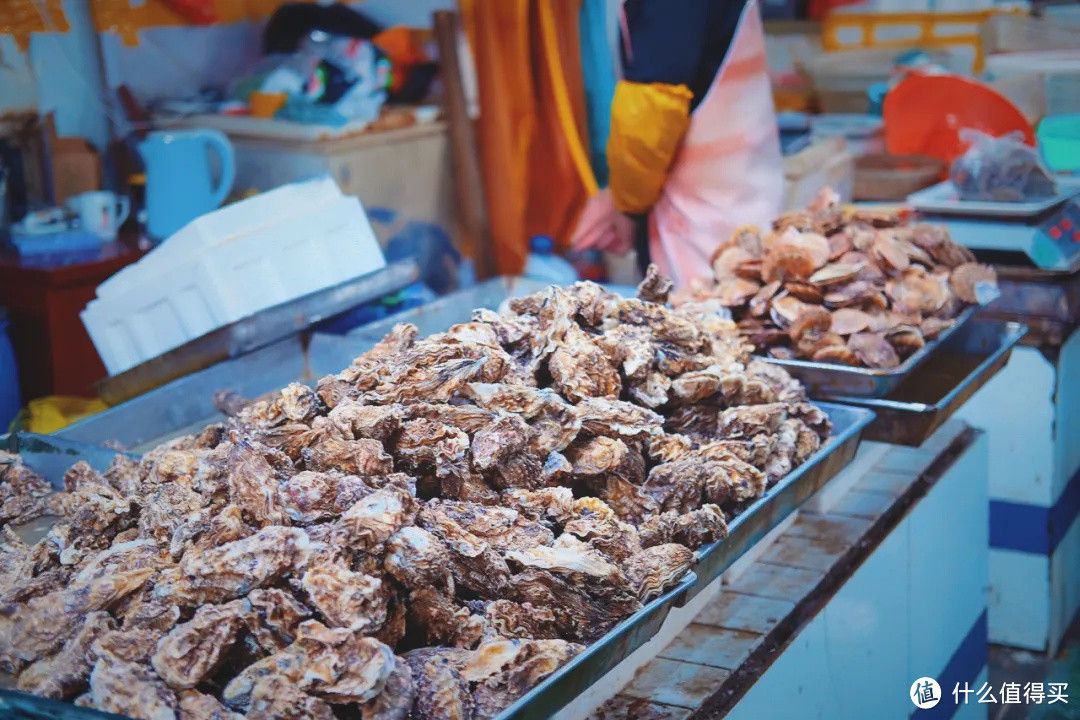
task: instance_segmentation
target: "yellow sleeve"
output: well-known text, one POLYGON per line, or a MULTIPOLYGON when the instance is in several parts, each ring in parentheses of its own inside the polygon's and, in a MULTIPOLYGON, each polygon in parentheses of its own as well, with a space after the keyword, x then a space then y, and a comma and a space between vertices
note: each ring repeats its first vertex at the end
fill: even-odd
POLYGON ((645 84, 623 80, 617 84, 613 101, 611 127, 607 148, 609 168, 609 186, 615 207, 622 213, 643 213, 650 209, 659 197, 678 148, 689 125, 689 113, 692 93, 685 85, 645 84))

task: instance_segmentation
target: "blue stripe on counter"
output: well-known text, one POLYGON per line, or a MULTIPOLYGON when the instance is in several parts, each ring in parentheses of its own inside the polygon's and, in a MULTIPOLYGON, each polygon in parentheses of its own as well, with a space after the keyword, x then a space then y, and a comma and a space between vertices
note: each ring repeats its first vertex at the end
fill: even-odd
MULTIPOLYGON (((941 687, 942 699, 933 709, 915 709, 911 716, 912 720, 947 720, 955 715, 959 707, 954 701, 953 690, 959 684, 962 689, 967 682, 969 688, 975 684, 975 680, 988 662, 988 636, 987 611, 984 610, 959 645, 940 675, 935 678, 941 687)), ((969 703, 973 697, 977 699, 977 695, 969 695, 969 703)))
POLYGON ((1049 508, 1029 504, 995 500, 990 501, 990 548, 1024 552, 1043 555, 1051 555, 1064 537, 1080 512, 1080 470, 1071 479, 1053 507, 1049 508))

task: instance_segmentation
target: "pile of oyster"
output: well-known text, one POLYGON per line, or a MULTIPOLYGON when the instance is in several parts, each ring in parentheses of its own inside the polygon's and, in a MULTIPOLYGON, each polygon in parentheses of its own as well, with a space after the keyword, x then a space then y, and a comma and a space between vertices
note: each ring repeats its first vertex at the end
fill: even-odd
POLYGON ((622 299, 589 282, 513 300, 509 312, 476 311, 473 321, 425 339, 403 324, 342 372, 319 381, 315 389, 297 384, 239 409, 228 421, 154 449, 139 461, 120 454, 103 474, 80 462, 66 473, 64 490, 54 494, 12 455, 0 467, 4 518, 10 522, 49 512, 60 517, 44 539, 27 545, 8 521, 0 530, 0 664, 25 691, 136 718, 159 720, 351 718, 374 720, 491 718, 594 641, 679 581, 693 563, 693 550, 727 535, 726 520, 812 454, 829 434, 829 423, 784 371, 757 360, 715 303, 666 307, 670 283, 651 272, 634 299, 622 299))
POLYGON ((675 301, 715 299, 731 310, 743 334, 758 350, 773 357, 879 368, 893 368, 951 326, 964 306, 993 295, 997 277, 990 267, 977 263, 969 250, 953 241, 944 227, 925 224, 905 224, 898 215, 858 212, 846 216, 832 191, 824 191, 807 210, 781 216, 768 234, 756 228, 742 228, 712 256, 714 282, 696 284, 675 301))

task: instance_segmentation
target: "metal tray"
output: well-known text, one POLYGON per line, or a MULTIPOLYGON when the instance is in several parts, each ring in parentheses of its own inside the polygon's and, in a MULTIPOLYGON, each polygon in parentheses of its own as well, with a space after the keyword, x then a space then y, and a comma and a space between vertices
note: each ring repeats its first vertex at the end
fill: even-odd
MULTIPOLYGON (((500 719, 545 718, 582 692, 656 634, 673 607, 682 604, 699 579, 691 570, 675 587, 653 600, 601 638, 502 713, 500 719)), ((113 450, 31 433, 13 433, 0 437, 0 448, 20 454, 28 466, 45 477, 57 488, 62 488, 65 469, 79 460, 87 460, 95 469, 104 470, 117 453, 113 450)), ((19 692, 2 689, 6 675, 0 678, 0 716, 6 718, 88 720, 121 717, 19 692)))
MULTIPOLYGON (((650 602, 633 616, 609 632, 497 716, 497 720, 545 720, 588 688, 657 633, 673 607, 678 605, 698 580, 691 571, 677 586, 650 602)), ((121 716, 79 707, 55 700, 0 688, 0 717, 11 720, 129 720, 121 716)))
POLYGON ((63 477, 67 470, 79 460, 85 460, 96 470, 104 472, 117 454, 122 454, 138 459, 139 455, 67 440, 50 435, 43 435, 21 431, 0 436, 0 449, 20 455, 28 466, 47 480, 56 489, 61 491, 64 487, 63 477))
MULTIPOLYGON (((828 414, 833 424, 833 434, 815 454, 733 519, 729 525, 729 537, 697 551, 696 566, 674 588, 649 603, 542 682, 498 716, 500 720, 529 720, 547 718, 597 681, 656 634, 672 608, 682 606, 719 576, 722 572, 851 461, 857 449, 861 433, 874 417, 873 411, 828 403, 814 403, 828 414)), ((62 487, 64 471, 77 460, 84 459, 97 469, 105 469, 117 451, 27 432, 0 437, 0 447, 21 454, 29 466, 46 477, 55 487, 62 487)), ((39 713, 38 697, 0 691, 0 709, 7 709, 17 718, 49 718, 56 701, 41 700, 39 713)), ((65 720, 117 717, 60 703, 65 720)))
POLYGON ((1026 326, 1013 322, 1000 322, 989 320, 976 320, 942 346, 933 361, 911 375, 891 394, 884 398, 837 397, 830 400, 872 409, 878 417, 864 432, 864 439, 910 446, 920 446, 979 389, 984 385, 1007 363, 1013 349, 1027 332, 1026 326))
POLYGON ((17 691, 0 688, 0 718, 7 720, 129 720, 121 716, 92 709, 79 707, 62 701, 32 695, 17 691))
POLYGON ((729 537, 697 550, 694 570, 673 590, 654 601, 592 645, 583 653, 551 675, 498 716, 498 720, 538 720, 548 718, 597 681, 655 634, 662 625, 672 607, 680 607, 701 592, 733 563, 850 462, 856 453, 862 431, 873 419, 874 413, 869 410, 828 403, 813 403, 828 414, 833 424, 833 434, 817 452, 729 522, 729 537))
MULTIPOLYGON (((833 436, 809 459, 731 521, 729 537, 699 550, 694 568, 677 586, 649 603, 542 682, 499 715, 500 720, 527 720, 547 718, 602 677, 656 634, 672 608, 682 605, 702 590, 729 566, 845 466, 855 454, 861 433, 875 415, 869 410, 825 403, 816 403, 833 421, 833 436)), ((56 486, 62 486, 63 472, 78 459, 87 459, 95 468, 102 469, 112 461, 115 451, 46 436, 18 433, 0 439, 0 446, 22 453, 28 465, 42 473, 56 486)), ((0 691, 0 708, 36 708, 37 697, 0 691)), ((114 717, 65 705, 63 717, 73 720, 114 717)), ((13 716, 31 718, 48 717, 51 705, 43 705, 40 713, 13 716)))
POLYGON ((168 382, 300 332, 314 324, 404 288, 419 278, 419 268, 413 260, 406 260, 391 264, 377 271, 263 310, 253 315, 212 331, 163 354, 100 382, 98 386, 99 395, 109 404, 116 405, 168 382))
POLYGON ((794 359, 790 360, 761 356, 765 361, 782 366, 794 377, 801 381, 811 398, 824 398, 838 395, 873 398, 885 396, 895 389, 911 372, 935 352, 937 348, 969 321, 980 308, 977 306, 969 306, 958 315, 954 324, 895 368, 889 369, 878 369, 846 366, 837 364, 794 359))
POLYGON ((833 434, 820 449, 805 462, 782 479, 751 505, 733 518, 729 524, 729 537, 699 549, 695 571, 698 577, 698 584, 692 588, 687 599, 694 597, 811 496, 819 490, 854 458, 865 429, 874 420, 874 413, 866 409, 824 402, 813 403, 827 413, 833 424, 833 434))
POLYGON ((551 716, 590 687, 656 634, 663 624, 672 608, 683 604, 699 581, 694 572, 690 572, 671 590, 657 598, 588 647, 571 661, 557 670, 497 716, 497 720, 543 720, 551 716))
MULTIPOLYGON (((834 434, 817 453, 742 512, 729 524, 729 538, 698 551, 694 569, 679 584, 619 625, 500 714, 500 720, 549 717, 618 664, 657 632, 672 607, 679 606, 703 588, 851 460, 856 451, 862 429, 873 419, 872 411, 818 402, 833 422, 834 434)), ((340 367, 378 341, 398 322, 413 322, 424 335, 444 330, 450 325, 468 320, 474 307, 495 308, 508 298, 533 292, 546 286, 538 282, 501 278, 357 330, 344 337, 314 336, 307 350, 307 363, 321 365, 347 357, 336 366, 340 367)), ((202 391, 221 389, 231 380, 244 379, 234 374, 240 365, 233 360, 229 374, 211 372, 214 368, 153 391, 146 400, 169 398, 177 402, 191 402, 186 398, 196 378, 202 391)), ((154 435, 142 423, 154 423, 155 404, 138 398, 126 405, 139 409, 137 414, 119 412, 126 406, 112 409, 108 427, 123 431, 126 424, 135 422, 139 433, 154 435)), ((170 408, 157 407, 159 414, 170 408)))
POLYGON ((228 389, 251 398, 279 389, 292 382, 308 382, 339 371, 381 339, 400 321, 416 324, 422 335, 443 331, 453 324, 468 321, 474 308, 496 309, 506 299, 536 292, 546 287, 546 283, 518 278, 501 277, 484 282, 472 288, 445 296, 427 305, 406 311, 355 330, 344 336, 315 333, 305 341, 296 335, 189 374, 60 430, 55 435, 70 440, 98 445, 108 441, 116 441, 133 450, 149 450, 163 442, 198 430, 224 418, 211 402, 215 392, 228 389))

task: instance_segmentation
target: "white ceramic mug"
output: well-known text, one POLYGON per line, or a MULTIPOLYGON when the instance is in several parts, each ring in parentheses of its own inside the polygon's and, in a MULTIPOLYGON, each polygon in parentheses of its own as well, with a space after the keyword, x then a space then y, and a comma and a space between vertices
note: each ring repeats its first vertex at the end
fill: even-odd
POLYGON ((81 194, 68 199, 66 205, 79 216, 84 230, 91 232, 106 240, 115 240, 119 228, 128 217, 130 212, 130 199, 125 196, 120 196, 108 191, 95 191, 81 194))

